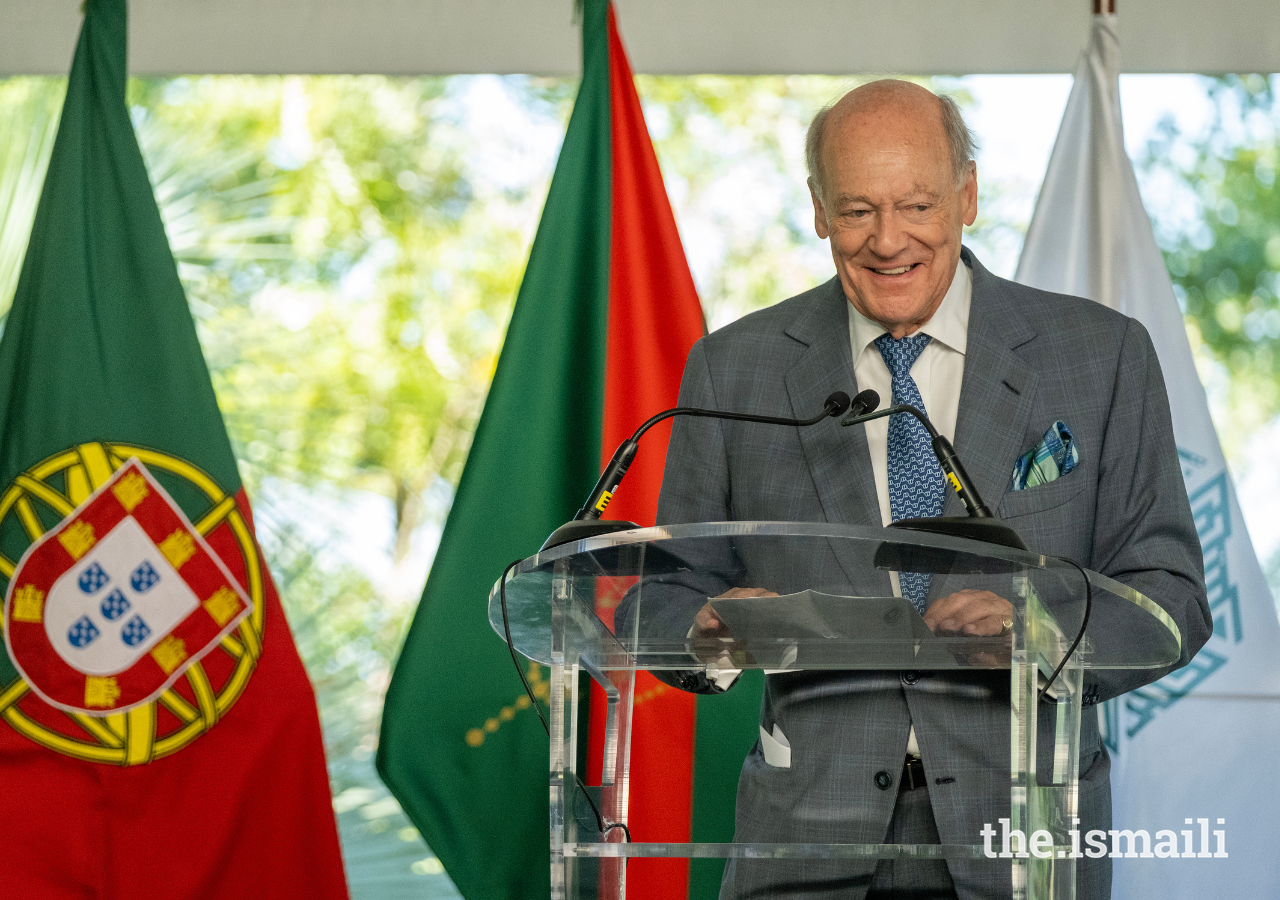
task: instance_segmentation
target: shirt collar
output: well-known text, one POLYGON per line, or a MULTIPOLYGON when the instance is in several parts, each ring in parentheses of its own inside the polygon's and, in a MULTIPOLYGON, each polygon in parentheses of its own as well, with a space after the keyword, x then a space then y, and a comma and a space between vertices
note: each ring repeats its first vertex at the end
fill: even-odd
MULTIPOLYGON (((972 277, 968 267, 960 260, 950 286, 939 307, 934 314, 920 329, 934 340, 963 355, 966 351, 968 320, 972 296, 972 277)), ((855 363, 863 351, 888 329, 863 315, 849 302, 850 321, 855 363)))

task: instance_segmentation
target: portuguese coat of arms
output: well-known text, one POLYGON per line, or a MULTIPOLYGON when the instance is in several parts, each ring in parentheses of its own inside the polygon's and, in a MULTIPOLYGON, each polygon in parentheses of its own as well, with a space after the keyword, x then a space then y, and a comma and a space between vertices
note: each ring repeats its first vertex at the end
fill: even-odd
POLYGON ((210 546, 139 460, 131 458, 65 519, 28 548, 10 579, 4 606, 4 635, 11 659, 31 688, 50 704, 69 711, 97 715, 119 713, 154 700, 184 674, 189 666, 215 647, 252 611, 252 602, 210 546))

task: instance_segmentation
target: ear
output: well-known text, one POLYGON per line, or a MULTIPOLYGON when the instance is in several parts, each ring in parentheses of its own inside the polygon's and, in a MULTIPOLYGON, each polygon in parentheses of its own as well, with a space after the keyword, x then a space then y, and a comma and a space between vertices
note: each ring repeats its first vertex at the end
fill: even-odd
POLYGON ((970 162, 968 174, 961 190, 962 196, 963 220, 965 226, 972 226, 976 220, 977 212, 977 196, 978 192, 976 174, 976 162, 970 162))
POLYGON ((830 234, 824 207, 816 189, 813 177, 807 180, 814 209, 814 226, 817 236, 821 239, 827 239, 830 234))

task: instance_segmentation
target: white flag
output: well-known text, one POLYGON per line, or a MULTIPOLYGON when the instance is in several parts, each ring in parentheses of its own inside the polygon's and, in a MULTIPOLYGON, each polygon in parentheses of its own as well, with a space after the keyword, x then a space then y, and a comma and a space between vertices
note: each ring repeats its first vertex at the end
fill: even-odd
POLYGON ((1094 16, 1090 43, 1081 60, 1015 276, 1018 282, 1044 289, 1091 298, 1139 320, 1151 334, 1167 384, 1178 451, 1204 555, 1208 595, 1214 619, 1214 635, 1188 666, 1099 708, 1105 736, 1115 758, 1112 779, 1115 829, 1147 830, 1155 847, 1159 829, 1175 832, 1180 853, 1188 831, 1199 853, 1202 832, 1224 831, 1226 858, 1116 859, 1113 897, 1123 899, 1280 897, 1280 797, 1273 786, 1280 775, 1280 629, 1273 600, 1252 547, 1195 368, 1183 321, 1124 146, 1119 98, 1119 50, 1113 15, 1094 16))

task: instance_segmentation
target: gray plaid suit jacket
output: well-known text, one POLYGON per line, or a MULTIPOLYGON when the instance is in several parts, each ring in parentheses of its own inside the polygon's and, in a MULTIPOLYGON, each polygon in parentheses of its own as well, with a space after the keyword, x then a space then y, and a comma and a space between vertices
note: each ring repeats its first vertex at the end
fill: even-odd
MULTIPOLYGON (((1182 630, 1184 665, 1212 633, 1200 549, 1177 458, 1164 383, 1151 341, 1140 323, 1091 301, 1039 291, 990 275, 966 248, 961 255, 974 276, 965 368, 954 444, 982 497, 1038 552, 1066 556, 1137 589, 1161 605, 1182 630), (1053 482, 1018 492, 1009 492, 1013 463, 1059 418, 1068 424, 1081 450, 1075 471, 1053 482)), ((983 825, 1008 815, 1008 780, 997 776, 1009 753, 1008 674, 925 673, 912 685, 893 673, 788 673, 767 678, 760 722, 767 731, 778 723, 792 745, 791 769, 771 768, 757 745, 744 762, 737 798, 736 841, 881 842, 892 814, 910 724, 914 723, 928 775, 928 789, 942 843, 975 843, 983 825), (877 787, 875 775, 885 770, 894 776, 893 790, 877 787)), ((826 426, 797 429, 678 417, 670 442, 658 514, 659 524, 735 520, 825 521, 879 527, 880 515, 864 430, 826 426)), ((832 391, 856 392, 845 296, 835 277, 824 285, 748 316, 703 338, 689 354, 679 401, 684 405, 809 417, 832 391)), ((876 861, 738 861, 729 864, 721 897, 863 897, 876 861)), ((1092 714, 1086 715, 1081 738, 1080 830, 1110 827, 1109 761, 1092 714)), ((1010 896, 1007 861, 950 861, 952 878, 961 900, 1010 896)), ((1087 683, 1086 701, 1105 700, 1165 673, 1127 670, 1087 683)), ((1079 897, 1110 897, 1110 860, 1078 860, 1079 897)), ((683 634, 707 594, 695 593, 668 611, 671 631, 683 634)), ((713 692, 705 677, 674 679, 684 689, 713 692)), ((964 515, 960 501, 949 491, 943 515, 964 515)))

